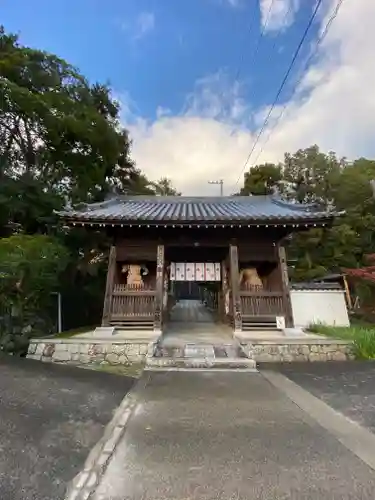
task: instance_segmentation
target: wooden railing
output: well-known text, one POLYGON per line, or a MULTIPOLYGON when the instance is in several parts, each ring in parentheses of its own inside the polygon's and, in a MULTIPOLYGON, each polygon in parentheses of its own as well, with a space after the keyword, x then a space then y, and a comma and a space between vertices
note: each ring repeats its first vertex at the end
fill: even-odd
POLYGON ((149 288, 142 286, 124 285, 116 284, 113 289, 111 305, 111 321, 116 321, 132 319, 153 319, 155 312, 155 299, 156 293, 155 289, 149 288))
POLYGON ((276 291, 257 286, 249 286, 240 290, 242 316, 260 316, 265 317, 280 316, 284 316, 284 306, 283 295, 281 291, 276 291))

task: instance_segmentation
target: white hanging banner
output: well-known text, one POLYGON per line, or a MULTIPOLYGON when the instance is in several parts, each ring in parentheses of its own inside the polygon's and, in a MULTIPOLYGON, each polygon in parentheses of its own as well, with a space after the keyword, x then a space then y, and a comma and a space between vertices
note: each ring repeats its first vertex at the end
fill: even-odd
POLYGON ((215 281, 215 264, 213 263, 206 263, 205 266, 205 280, 208 281, 215 281))
POLYGON ((176 281, 185 281, 185 263, 176 263, 176 281))
POLYGON ((205 268, 204 263, 196 263, 195 266, 195 280, 198 281, 205 281, 205 268))
POLYGON ((195 264, 193 263, 186 263, 185 266, 185 277, 186 281, 195 281, 195 264))
POLYGON ((176 263, 172 262, 170 266, 170 281, 188 281, 192 282, 196 281, 200 282, 211 281, 221 281, 221 263, 176 263))

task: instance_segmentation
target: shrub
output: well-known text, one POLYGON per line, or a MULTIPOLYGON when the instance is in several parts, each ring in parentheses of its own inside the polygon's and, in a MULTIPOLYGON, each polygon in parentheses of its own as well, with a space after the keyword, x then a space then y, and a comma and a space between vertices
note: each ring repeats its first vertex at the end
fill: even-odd
POLYGON ((354 349, 354 353, 357 359, 375 359, 375 330, 366 328, 362 328, 356 330, 355 336, 353 342, 354 349))
POLYGON ((65 268, 68 256, 65 247, 52 238, 42 235, 25 235, 19 234, 6 238, 0 239, 0 302, 2 310, 0 316, 0 350, 15 354, 24 354, 31 336, 39 334, 45 326, 45 313, 51 299, 51 293, 58 288, 60 272, 65 268))

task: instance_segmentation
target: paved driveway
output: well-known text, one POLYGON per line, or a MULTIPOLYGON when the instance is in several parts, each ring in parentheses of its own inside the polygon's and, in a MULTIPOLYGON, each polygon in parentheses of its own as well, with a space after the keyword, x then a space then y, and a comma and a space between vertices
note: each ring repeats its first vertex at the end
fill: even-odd
POLYGON ((93 497, 94 500, 277 500, 358 500, 373 500, 375 487, 375 471, 302 409, 260 374, 204 372, 160 372, 145 374, 150 379, 138 395, 138 402, 124 434, 93 497))
POLYGON ((133 383, 132 379, 70 367, 51 365, 31 360, 8 357, 0 357, 0 500, 58 500, 64 498, 67 484, 79 472, 90 450, 101 437, 105 426, 111 418, 113 412, 133 383))
MULTIPOLYGON (((290 379, 349 418, 375 433, 375 362, 359 362, 311 363, 299 363, 274 365, 273 369, 282 373, 290 379)), ((270 369, 269 365, 263 364, 264 369, 270 369)))

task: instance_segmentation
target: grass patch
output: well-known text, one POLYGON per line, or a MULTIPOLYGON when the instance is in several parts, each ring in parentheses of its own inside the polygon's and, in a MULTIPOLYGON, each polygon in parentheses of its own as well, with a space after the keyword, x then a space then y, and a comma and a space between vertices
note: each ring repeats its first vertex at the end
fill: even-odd
POLYGON ((353 345, 353 352, 357 359, 369 360, 370 359, 375 359, 375 325, 367 326, 353 325, 349 327, 339 327, 329 326, 322 324, 314 324, 309 326, 308 330, 313 333, 320 334, 328 337, 333 338, 351 341, 353 345))

